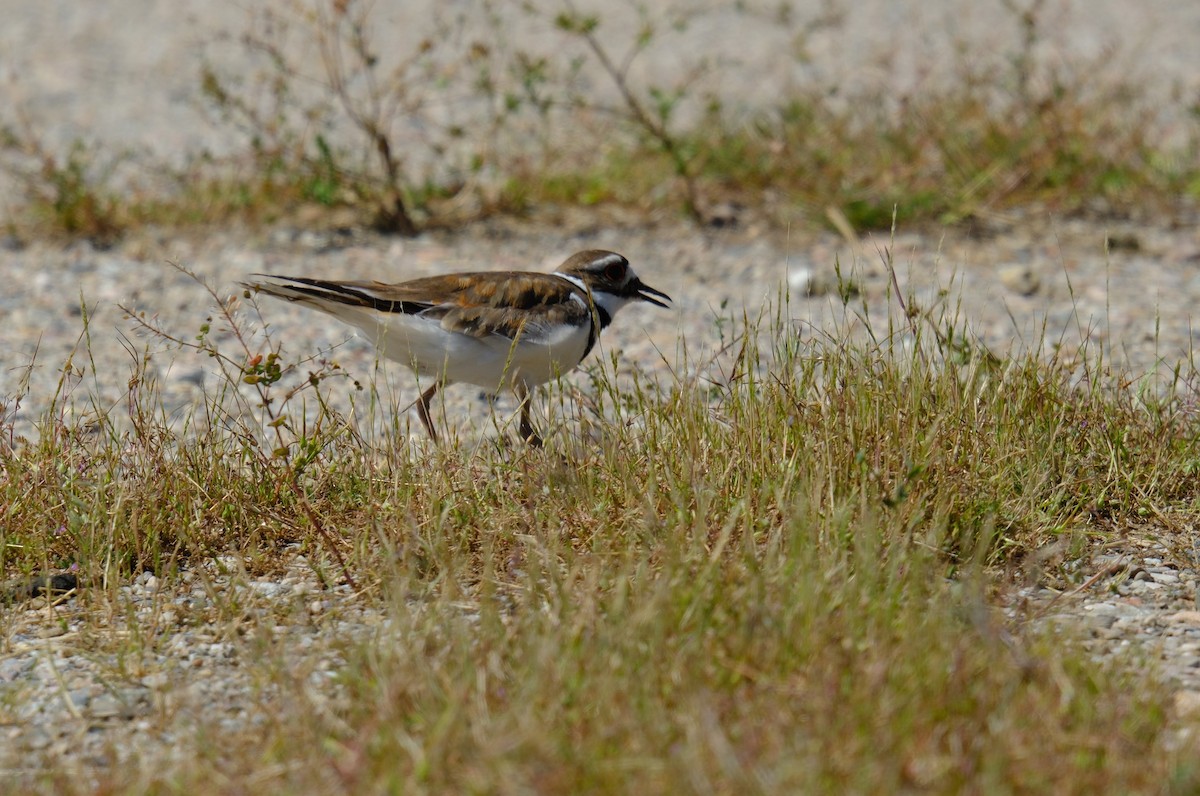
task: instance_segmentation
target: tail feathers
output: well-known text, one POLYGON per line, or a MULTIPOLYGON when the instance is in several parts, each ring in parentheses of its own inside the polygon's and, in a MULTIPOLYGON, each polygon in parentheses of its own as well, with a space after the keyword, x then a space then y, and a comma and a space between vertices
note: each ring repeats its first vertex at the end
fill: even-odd
POLYGON ((340 304, 356 307, 373 307, 376 302, 373 298, 357 290, 338 283, 316 279, 262 274, 252 274, 255 280, 239 283, 250 290, 284 300, 303 303, 316 308, 331 311, 330 304, 340 304))
POLYGON ((241 283, 244 287, 284 300, 303 303, 308 306, 337 315, 340 307, 371 309, 386 313, 395 313, 412 315, 424 313, 433 306, 432 302, 419 301, 381 296, 367 283, 343 283, 310 278, 260 274, 252 274, 254 281, 241 283))

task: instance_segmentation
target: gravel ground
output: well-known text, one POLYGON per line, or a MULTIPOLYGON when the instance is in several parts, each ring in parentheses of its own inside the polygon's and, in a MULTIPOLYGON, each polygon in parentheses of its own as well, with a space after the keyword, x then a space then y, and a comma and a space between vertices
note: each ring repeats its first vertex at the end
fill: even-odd
POLYGON ((0 657, 0 691, 4 696, 0 717, 0 763, 8 775, 35 777, 43 765, 64 763, 99 772, 137 758, 179 762, 190 757, 199 724, 211 731, 235 733, 258 726, 278 709, 280 681, 298 687, 285 698, 296 699, 301 692, 317 708, 336 698, 335 676, 346 663, 343 651, 348 644, 388 634, 386 613, 351 599, 345 586, 323 591, 302 555, 294 555, 287 573, 270 581, 218 574, 238 570, 242 563, 231 558, 182 575, 182 582, 166 584, 149 573, 110 592, 99 590, 53 605, 38 597, 6 617, 5 654, 0 657), (241 615, 235 622, 221 613, 238 604, 241 615), (262 682, 267 669, 281 677, 274 684, 262 682), (130 645, 129 638, 148 636, 149 644, 130 645))
MULTIPOLYGON (((686 361, 700 363, 719 347, 717 312, 756 311, 767 300, 787 292, 791 317, 816 333, 846 319, 830 290, 835 260, 850 264, 873 318, 885 317, 890 280, 877 249, 890 244, 901 287, 929 307, 945 288, 975 332, 995 350, 1047 341, 1071 351, 1086 330, 1138 374, 1185 356, 1195 346, 1192 309, 1200 298, 1200 226, 1147 219, 1106 224, 1050 218, 1031 212, 971 229, 858 242, 804 231, 782 236, 745 219, 737 230, 710 233, 664 222, 617 230, 598 217, 531 225, 496 223, 406 241, 315 231, 300 224, 262 231, 220 230, 200 237, 143 230, 109 250, 6 239, 0 247, 0 396, 14 394, 28 377, 28 396, 7 414, 26 435, 47 404, 82 331, 81 300, 89 316, 93 365, 85 362, 71 412, 87 412, 87 395, 119 408, 134 361, 121 336, 150 347, 166 404, 182 411, 219 383, 209 361, 137 335, 117 305, 145 312, 182 337, 192 337, 213 311, 204 289, 167 264, 173 261, 199 274, 221 295, 236 294, 235 281, 254 271, 396 280, 460 269, 549 268, 575 249, 598 246, 626 253, 645 280, 676 298, 670 313, 650 307, 625 310, 602 344, 651 369, 686 361)), ((300 558, 286 575, 269 581, 194 572, 173 584, 146 576, 114 590, 80 595, 55 608, 38 599, 4 612, 0 624, 0 763, 6 775, 35 774, 43 761, 71 759, 86 767, 115 765, 127 755, 180 754, 199 720, 251 727, 269 712, 271 697, 246 674, 265 637, 284 638, 314 699, 337 697, 329 681, 347 644, 386 630, 381 612, 343 592, 321 592, 300 558), (225 638, 213 630, 214 607, 235 590, 250 608, 252 632, 225 638), (117 656, 114 641, 136 631, 156 637, 136 662, 117 656)), ((243 12, 233 3, 124 0, 95 4, 53 0, 23 4, 0 25, 0 86, 52 148, 81 137, 177 161, 202 148, 221 151, 237 144, 197 113, 197 52, 220 30, 238 30, 243 12)), ((1200 574, 1175 539, 1157 548, 1129 544, 1078 563, 1081 581, 1103 572, 1086 587, 1064 595, 1034 587, 1014 597, 1010 611, 1039 616, 1086 642, 1099 658, 1134 649, 1177 686, 1179 714, 1200 717, 1200 574)), ((747 36, 770 37, 772 25, 731 36, 728 19, 692 29, 691 52, 733 46, 743 63, 723 89, 753 102, 751 88, 768 91, 812 75, 848 82, 888 79, 911 87, 958 57, 950 42, 965 37, 993 55, 1018 35, 994 3, 869 1, 845 9, 841 23, 808 40, 807 62, 767 63, 770 47, 741 47, 747 36)), ((1064 56, 1095 56, 1114 43, 1125 44, 1111 61, 1130 73, 1155 75, 1146 90, 1194 95, 1200 87, 1200 5, 1154 0, 1139 4, 1093 0, 1058 4, 1049 46, 1064 56)), ((278 303, 263 308, 293 357, 325 350, 358 378, 371 376, 372 351, 334 322, 278 303)), ((464 435, 493 433, 479 391, 459 386, 445 392, 447 418, 464 435)), ((386 370, 398 400, 415 398, 412 378, 400 367, 386 370)), ((647 69, 670 69, 670 51, 650 58, 647 69)), ((346 407, 352 391, 334 383, 334 399, 346 407)), ((504 398, 496 411, 510 414, 513 402, 504 398)), ((0 196, 17 195, 0 177, 0 196)))

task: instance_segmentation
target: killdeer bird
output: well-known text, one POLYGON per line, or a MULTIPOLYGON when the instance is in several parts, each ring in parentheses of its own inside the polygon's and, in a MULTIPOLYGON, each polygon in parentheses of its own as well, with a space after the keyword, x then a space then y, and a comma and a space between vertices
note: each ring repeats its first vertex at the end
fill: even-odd
POLYGON ((393 284, 370 281, 331 281, 312 278, 254 274, 255 281, 242 283, 244 287, 325 312, 359 329, 384 356, 408 366, 418 375, 431 377, 434 383, 415 401, 422 424, 436 443, 438 436, 430 416, 430 402, 440 387, 459 381, 494 391, 511 388, 520 400, 520 434, 530 445, 541 446, 541 441, 530 420, 530 389, 566 373, 580 364, 619 309, 635 299, 668 308, 669 295, 641 283, 624 256, 610 251, 590 250, 573 254, 553 272, 472 272, 430 277, 393 284))

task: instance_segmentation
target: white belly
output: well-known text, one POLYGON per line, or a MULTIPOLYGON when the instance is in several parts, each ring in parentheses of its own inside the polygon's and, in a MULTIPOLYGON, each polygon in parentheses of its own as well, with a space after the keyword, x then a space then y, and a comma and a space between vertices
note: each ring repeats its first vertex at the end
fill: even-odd
POLYGON ((477 338, 445 330, 438 322, 405 315, 395 315, 379 321, 373 316, 356 325, 376 346, 384 356, 410 367, 419 374, 448 382, 468 383, 490 390, 506 389, 515 383, 523 383, 528 387, 545 383, 574 369, 584 357, 589 336, 589 326, 565 327, 545 340, 534 342, 522 340, 515 344, 500 336, 477 338))

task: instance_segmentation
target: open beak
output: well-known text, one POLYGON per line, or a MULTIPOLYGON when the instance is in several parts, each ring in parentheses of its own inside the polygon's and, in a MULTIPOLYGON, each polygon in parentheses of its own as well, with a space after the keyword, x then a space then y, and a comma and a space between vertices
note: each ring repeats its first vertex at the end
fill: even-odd
POLYGON ((636 278, 630 286, 636 296, 642 300, 664 308, 669 308, 668 304, 658 298, 664 299, 668 302, 672 300, 667 294, 646 285, 636 278))

